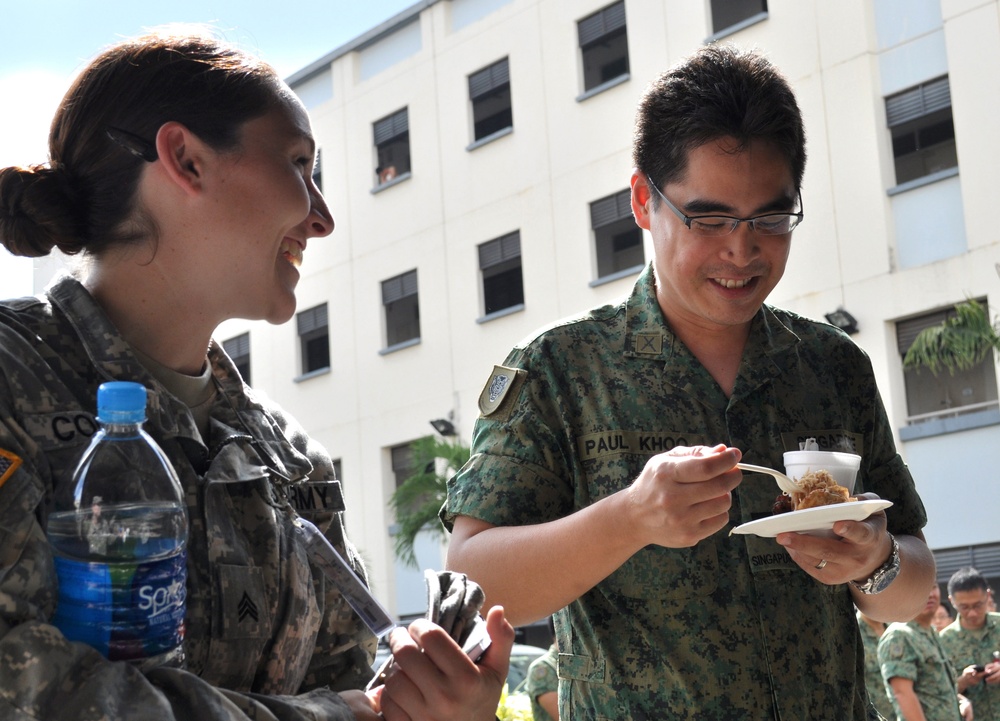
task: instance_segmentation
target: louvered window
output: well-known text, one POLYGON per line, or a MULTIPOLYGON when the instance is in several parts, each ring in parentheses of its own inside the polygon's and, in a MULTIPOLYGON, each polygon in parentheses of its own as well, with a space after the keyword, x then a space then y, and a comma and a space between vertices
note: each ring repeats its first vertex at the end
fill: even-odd
MULTIPOLYGON (((906 394, 908 422, 914 424, 947 417, 977 412, 997 407, 998 394, 993 354, 969 370, 956 370, 953 374, 944 369, 936 374, 925 368, 904 369, 904 382, 906 394)), ((944 309, 896 323, 897 347, 901 357, 905 356, 919 334, 926 329, 939 325, 955 315, 954 309, 944 309)))
POLYGON ((302 373, 305 374, 329 368, 330 364, 329 332, 328 325, 327 304, 323 304, 300 312, 296 316, 300 346, 302 373))
POLYGON ((420 335, 417 272, 413 270, 382 282, 382 299, 385 313, 386 341, 389 348, 400 344, 419 339, 420 335))
POLYGON ((987 578, 993 590, 1000 587, 1000 543, 993 543, 974 546, 935 550, 934 555, 937 568, 937 582, 946 585, 948 581, 955 572, 964 567, 974 567, 982 575, 987 578))
POLYGON ((943 109, 951 107, 950 88, 948 78, 943 77, 890 97, 886 99, 887 120, 889 127, 894 127, 943 109))
POLYGON ((251 384, 250 369, 250 344, 249 333, 244 333, 231 339, 223 341, 223 349, 233 362, 240 374, 243 380, 247 385, 251 384))
POLYGON ((719 33, 767 12, 767 5, 766 0, 712 0, 711 6, 713 33, 719 33))
POLYGON ((376 159, 376 178, 379 185, 386 183, 411 171, 408 113, 408 109, 404 108, 374 123, 373 130, 376 159))
POLYGON ((629 73, 628 49, 626 27, 625 6, 622 0, 578 21, 578 34, 583 66, 584 90, 588 91, 629 73))
POLYGON ((469 76, 469 92, 473 110, 474 139, 478 141, 502 130, 512 127, 512 113, 509 66, 508 58, 505 58, 469 76))
POLYGON ((478 247, 480 268, 482 273, 484 308, 486 315, 523 305, 524 301, 520 237, 519 232, 514 232, 482 244, 478 247))
POLYGON ((948 78, 942 77, 886 98, 886 113, 892 139, 897 185, 957 167, 957 154, 951 107, 950 88, 948 78))
POLYGON ((642 234, 633 217, 631 207, 631 191, 627 189, 590 203, 591 224, 594 234, 597 278, 603 278, 632 269, 638 270, 644 263, 644 251, 642 245, 642 234))

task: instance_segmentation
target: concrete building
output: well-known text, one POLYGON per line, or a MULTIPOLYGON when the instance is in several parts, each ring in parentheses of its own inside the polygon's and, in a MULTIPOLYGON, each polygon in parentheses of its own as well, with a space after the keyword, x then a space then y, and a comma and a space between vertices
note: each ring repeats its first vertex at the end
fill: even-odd
MULTIPOLYGON (((483 384, 513 344, 542 325, 624 295, 651 254, 649 239, 631 221, 627 195, 633 110, 647 81, 711 39, 763 48, 792 81, 805 114, 809 157, 802 193, 806 219, 795 232, 789 269, 770 301, 818 319, 833 318, 871 355, 902 454, 909 463, 929 512, 928 541, 938 555, 940 580, 970 562, 995 579, 1000 578, 1000 497, 995 453, 1000 444, 996 362, 956 376, 903 371, 902 355, 915 334, 969 296, 997 302, 1000 240, 993 194, 1000 183, 1000 139, 987 131, 1000 113, 1000 1, 977 0, 424 0, 290 77, 289 82, 309 108, 321 156, 321 184, 337 222, 333 237, 310 242, 302 269, 297 319, 280 327, 232 321, 216 334, 248 367, 254 385, 278 400, 339 460, 350 533, 370 564, 375 592, 397 616, 420 614, 425 604, 422 575, 394 561, 388 497, 406 474, 407 444, 434 431, 428 421, 448 420, 463 443, 469 443, 483 384)), ((419 544, 421 565, 442 567, 443 545, 429 538, 419 544)))

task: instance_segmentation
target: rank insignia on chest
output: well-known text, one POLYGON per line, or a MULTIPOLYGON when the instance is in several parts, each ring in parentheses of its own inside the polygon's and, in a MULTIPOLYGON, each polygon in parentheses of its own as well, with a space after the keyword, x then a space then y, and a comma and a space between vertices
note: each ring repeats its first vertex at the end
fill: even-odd
POLYGON ((20 458, 14 454, 6 450, 0 449, 0 485, 1 487, 22 463, 20 458))
POLYGON ((516 398, 527 374, 523 369, 510 368, 498 365, 494 369, 479 398, 479 408, 483 417, 488 416, 496 420, 504 420, 509 417, 516 398))

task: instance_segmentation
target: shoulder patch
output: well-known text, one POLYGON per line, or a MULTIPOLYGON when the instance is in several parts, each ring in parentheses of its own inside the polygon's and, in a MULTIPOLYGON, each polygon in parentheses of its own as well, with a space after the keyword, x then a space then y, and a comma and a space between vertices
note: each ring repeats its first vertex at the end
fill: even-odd
POLYGON ((0 487, 8 480, 22 463, 21 458, 6 450, 0 449, 0 487))
POLYGON ((504 420, 510 416, 514 402, 527 375, 525 370, 512 368, 496 365, 479 398, 479 409, 483 417, 492 417, 496 420, 504 420))

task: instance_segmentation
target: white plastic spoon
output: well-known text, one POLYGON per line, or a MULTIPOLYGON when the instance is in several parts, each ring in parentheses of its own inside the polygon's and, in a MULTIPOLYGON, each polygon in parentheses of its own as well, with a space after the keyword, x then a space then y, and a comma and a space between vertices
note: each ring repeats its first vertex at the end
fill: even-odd
POLYGON ((775 478, 782 491, 789 494, 801 491, 800 487, 795 481, 785 474, 779 471, 770 468, 744 463, 737 463, 736 467, 746 471, 755 472, 771 475, 775 478))

